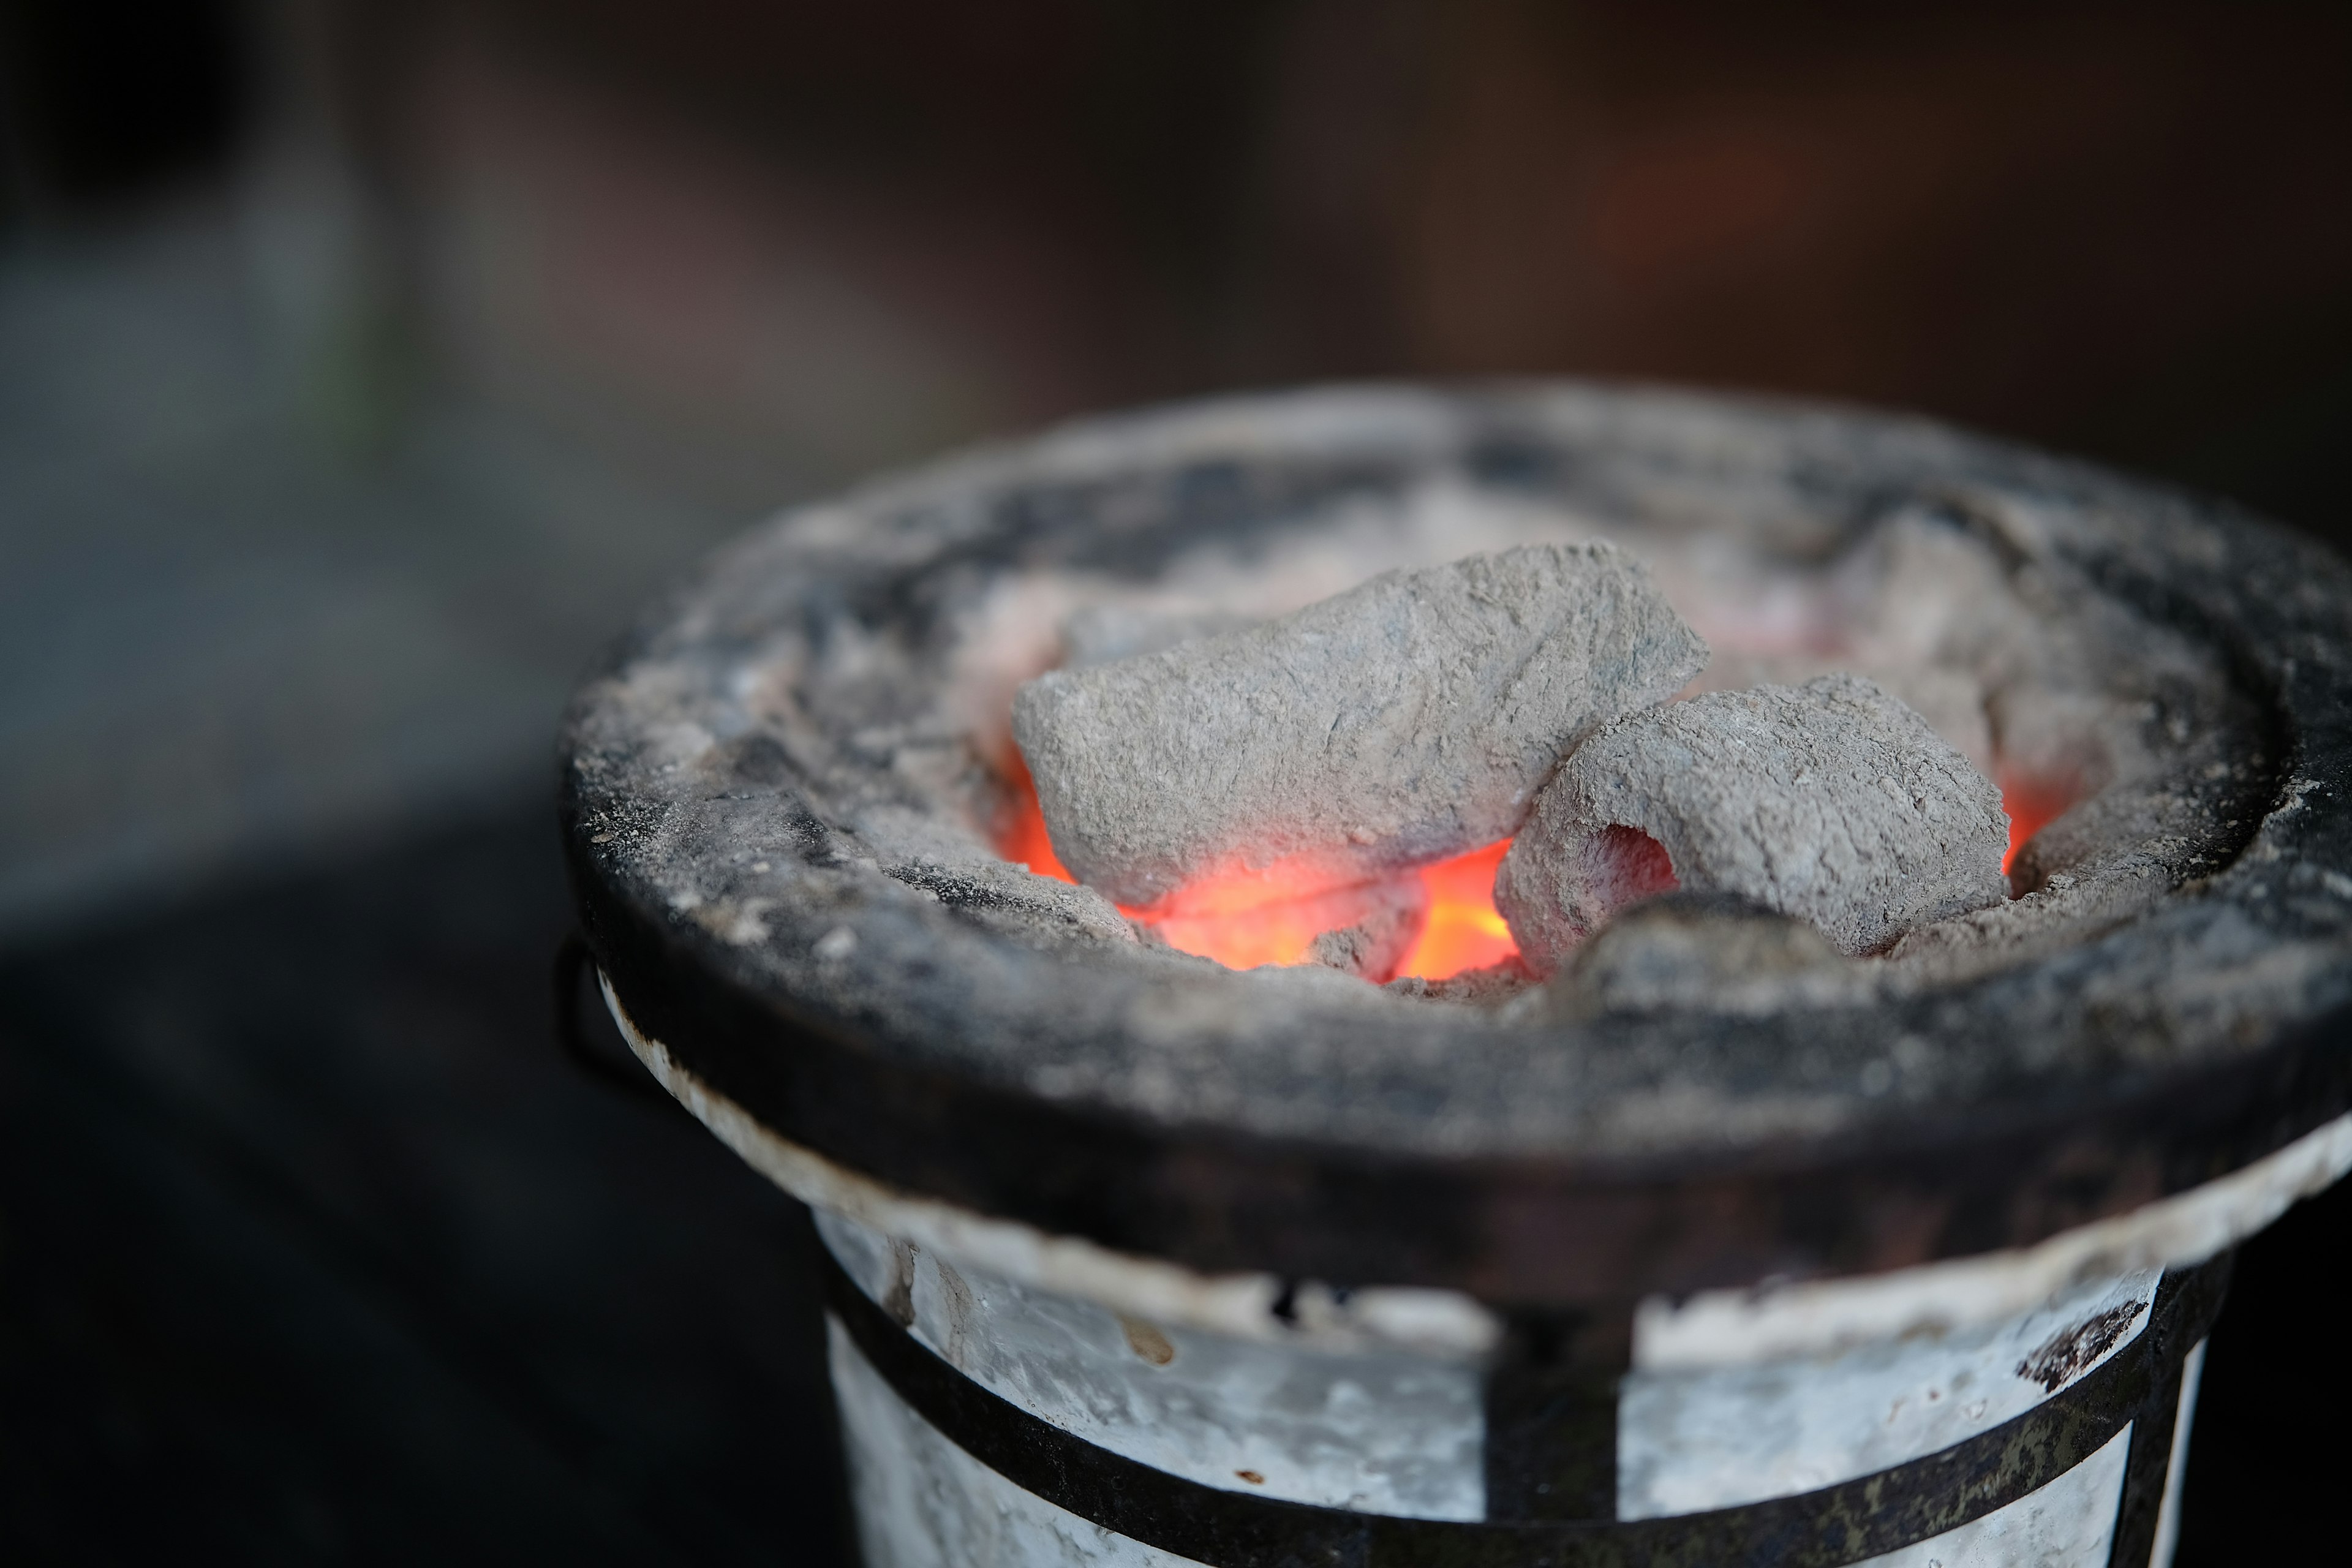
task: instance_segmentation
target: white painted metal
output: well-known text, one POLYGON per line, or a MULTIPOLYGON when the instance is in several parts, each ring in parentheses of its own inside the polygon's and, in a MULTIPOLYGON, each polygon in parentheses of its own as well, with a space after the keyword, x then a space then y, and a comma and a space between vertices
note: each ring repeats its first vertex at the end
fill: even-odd
POLYGON ((2178 1543, 2180 1503, 2194 1415, 2208 1342, 2200 1339, 2186 1358, 2165 1487, 2148 1568, 2170 1568, 2178 1543))
MULTIPOLYGON (((829 1329, 833 1373, 852 1473, 857 1526, 867 1568, 1169 1568, 1192 1562, 1105 1530, 1014 1486, 958 1447, 902 1403, 835 1323, 829 1329)), ((2106 1568, 2131 1434, 2127 1427, 2090 1458, 2033 1494, 1953 1531, 1857 1565, 1866 1568, 2106 1568)))
POLYGON ((960 1448, 902 1403, 835 1321, 828 1324, 832 1378, 842 1423, 856 1521, 866 1568, 1177 1568, 1191 1562, 1109 1531, 1013 1485, 960 1448))
POLYGON ((1857 1564, 1854 1568, 2106 1568, 2119 1506, 2131 1433, 2127 1426, 2091 1458, 2033 1493, 1955 1530, 1857 1564))
POLYGON ((1995 1326, 1852 1344, 1835 1352, 1708 1367, 1633 1371, 1622 1384, 1620 1409, 1618 1516, 1628 1520, 1693 1512, 1816 1489, 1927 1456, 2021 1415, 2116 1354, 2145 1328, 2159 1276, 2151 1270, 2084 1286, 1995 1326), (2116 1335, 2049 1386, 2020 1372, 2039 1351, 2102 1319, 2116 1324, 2116 1335))
POLYGON ((1386 1351, 1309 1351, 1120 1316, 1086 1300, 1037 1289, 835 1215, 819 1215, 820 1234, 847 1273, 879 1305, 898 1301, 915 1338, 959 1370, 1020 1408, 1087 1441, 1171 1474, 1222 1489, 1391 1515, 1461 1521, 1485 1518, 1481 1379, 1478 1363, 1386 1351))

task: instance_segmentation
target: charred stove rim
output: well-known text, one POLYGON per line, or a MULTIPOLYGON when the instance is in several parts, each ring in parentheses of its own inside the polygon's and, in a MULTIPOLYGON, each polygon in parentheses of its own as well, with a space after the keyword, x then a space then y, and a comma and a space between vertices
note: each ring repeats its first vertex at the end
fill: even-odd
MULTIPOLYGON (((1912 1119, 1873 1114, 1853 1132, 1818 1142, 1675 1150, 1631 1158, 1449 1157, 1151 1120, 1099 1103, 1047 1100, 885 1041, 861 1039, 759 984, 723 944, 671 914, 593 844, 577 769, 566 774, 566 841, 590 941, 620 994, 683 1061, 783 1135, 882 1180, 989 1213, 1214 1271, 1243 1267, 1332 1279, 1456 1287, 1490 1300, 1580 1300, 1744 1284, 1768 1277, 1860 1272, 2025 1244, 2232 1171, 2329 1119, 2347 1104, 2352 1019, 2341 1009, 2167 1073, 2105 1086, 2058 1071, 1912 1119)), ((2352 760, 2352 680, 2342 604, 2273 617, 2271 603, 2327 557, 2209 504, 2013 447, 1955 437, 1949 462, 1976 464, 2012 484, 2151 512, 2157 521, 2084 568, 2170 619, 2198 622, 2277 721, 2272 776, 2284 795, 2266 800, 2256 848, 2339 877, 2352 868, 2352 829, 2340 792, 2352 760), (2221 571, 2182 580, 2192 545, 2218 549, 2221 571)), ((2247 912, 2290 879, 2240 864, 2208 882, 2200 897, 2247 912)), ((1797 406, 1875 439, 1933 427, 1797 406)), ((1790 415, 1790 405, 1731 405, 1765 420, 1790 415)))
POLYGON ((1931 1114, 1833 1137, 1675 1155, 1453 1158, 1252 1135, 1223 1128, 1159 1122, 884 1058, 827 1023, 701 967, 690 948, 574 870, 588 944, 630 1018, 773 1133, 869 1178, 984 1214, 1213 1274, 1249 1270, 1324 1281, 1458 1289, 1489 1302, 1623 1302, 1775 1279, 1859 1275, 2027 1246, 2231 1174, 2352 1110, 2352 1007, 2335 1011, 2232 1060, 2133 1083, 2096 1101, 1973 1108, 1970 1119, 1931 1114))

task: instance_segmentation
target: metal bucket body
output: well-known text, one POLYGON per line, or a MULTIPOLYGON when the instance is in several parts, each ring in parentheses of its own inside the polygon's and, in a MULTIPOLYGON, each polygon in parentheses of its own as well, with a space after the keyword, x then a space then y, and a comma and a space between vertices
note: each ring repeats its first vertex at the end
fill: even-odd
POLYGON ((1044 1289, 832 1214, 819 1226, 838 1271, 827 1331, 861 1539, 869 1568, 1003 1564, 1351 1562, 1772 1562, 2108 1568, 2110 1563, 2168 1563, 2189 1414, 2224 1265, 2094 1279, 1998 1321, 1760 1356, 1680 1365, 1670 1332, 1636 1336, 1632 1366, 1616 1381, 1611 1513, 1590 1521, 1494 1518, 1487 1416, 1508 1356, 1459 1345, 1369 1345, 1297 1327, 1254 1338, 1139 1319, 1074 1295, 1044 1289))

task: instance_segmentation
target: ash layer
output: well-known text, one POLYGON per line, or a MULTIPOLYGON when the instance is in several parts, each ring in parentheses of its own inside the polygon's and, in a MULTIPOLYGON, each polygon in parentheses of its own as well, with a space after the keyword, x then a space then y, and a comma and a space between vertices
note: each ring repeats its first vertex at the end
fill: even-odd
POLYGON ((1276 868, 1290 886, 1339 885, 1462 853, 1514 833, 1557 761, 1612 717, 1668 697, 1705 666, 1707 647, 1667 604, 1642 564, 1612 544, 1528 545, 1423 570, 1393 572, 1261 626, 1087 669, 1051 671, 1022 688, 1013 706, 1014 734, 1033 774, 1056 854, 1080 880, 1130 906, 1150 906, 1192 884, 1276 868))
POLYGON ((1496 901, 1530 965, 1549 973, 1620 905, 1668 886, 1738 894, 1770 910, 1811 922, 1839 950, 1855 956, 1883 950, 1913 927, 2000 902, 2008 824, 1998 790, 1914 710, 1857 676, 1827 676, 1801 685, 1714 693, 1620 719, 1577 751, 1543 792, 1496 877, 1496 901), (1643 835, 1664 849, 1672 875, 1643 875, 1643 835))

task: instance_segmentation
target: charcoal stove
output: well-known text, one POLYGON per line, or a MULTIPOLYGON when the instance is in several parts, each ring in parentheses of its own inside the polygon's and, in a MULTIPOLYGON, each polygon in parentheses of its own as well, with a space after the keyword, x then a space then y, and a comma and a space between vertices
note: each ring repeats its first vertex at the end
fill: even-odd
POLYGON ((868 1563, 2143 1564, 2167 1560, 2200 1351, 2237 1243, 2352 1166, 2352 573, 2328 554, 2222 505, 1927 423, 1813 406, 1549 384, 1464 390, 1342 389, 1223 401, 1087 423, 873 484, 754 532, 653 610, 579 695, 565 729, 562 814, 581 921, 614 1016, 651 1073, 745 1159, 815 1208, 833 1266, 831 1356, 868 1563), (1311 964, 1241 969, 1053 871, 1009 726, 1014 690, 1084 642, 1280 614, 1386 571, 1533 542, 1602 540, 1634 552, 1715 652, 1701 689, 1853 668, 1903 699, 1999 783, 2014 826, 2006 901, 1915 928, 1865 957, 1797 952, 1752 910, 1681 894, 1631 906, 1540 984, 1456 921, 1452 955, 1408 954, 1388 983, 1311 964))

